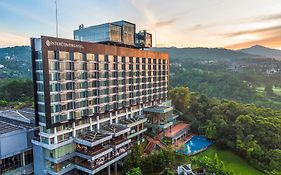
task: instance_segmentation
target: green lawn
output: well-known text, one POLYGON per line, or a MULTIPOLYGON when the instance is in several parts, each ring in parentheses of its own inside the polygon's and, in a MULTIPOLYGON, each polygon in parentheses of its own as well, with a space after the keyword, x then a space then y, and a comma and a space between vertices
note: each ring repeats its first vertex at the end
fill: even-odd
MULTIPOLYGON (((272 89, 275 95, 281 96, 281 88, 273 86, 272 89)), ((261 96, 264 96, 264 89, 266 88, 262 87, 256 87, 256 93, 261 96)))
POLYGON ((224 163, 227 166, 231 169, 232 169, 235 175, 262 175, 263 173, 258 170, 254 168, 247 162, 232 152, 228 150, 223 150, 219 149, 214 146, 212 146, 204 152, 201 153, 194 156, 205 156, 214 157, 215 153, 217 153, 219 157, 224 163))
POLYGON ((262 96, 264 96, 264 87, 256 87, 256 91, 257 95, 262 96))
POLYGON ((273 88, 272 89, 275 94, 281 96, 281 88, 280 88, 273 86, 273 88))

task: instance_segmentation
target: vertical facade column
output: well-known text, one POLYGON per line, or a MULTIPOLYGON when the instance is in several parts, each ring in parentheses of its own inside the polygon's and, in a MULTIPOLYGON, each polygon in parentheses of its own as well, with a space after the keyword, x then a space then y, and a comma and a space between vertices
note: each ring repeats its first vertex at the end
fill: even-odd
POLYGON ((126 107, 125 111, 126 109, 126 119, 130 118, 128 116, 128 109, 126 107))
POLYGON ((93 124, 92 119, 91 117, 90 120, 90 131, 94 130, 92 128, 92 122, 93 124))
POLYGON ((99 116, 97 116, 97 130, 101 129, 100 128, 99 116))
POLYGON ((54 127, 54 132, 55 136, 54 139, 54 143, 57 144, 58 143, 57 138, 57 129, 58 128, 54 127))
POLYGON ((77 137, 76 136, 75 123, 74 121, 72 125, 73 129, 73 137, 77 137))
POLYGON ((110 111, 109 115, 110 119, 110 124, 112 124, 112 113, 110 111))
POLYGON ((115 110, 115 114, 116 118, 115 121, 116 119, 116 125, 118 122, 117 112, 115 110))
POLYGON ((117 175, 118 171, 118 169, 117 165, 118 165, 116 161, 114 164, 114 167, 115 175, 117 175))
POLYGON ((108 167, 108 175, 111 175, 110 164, 108 167))

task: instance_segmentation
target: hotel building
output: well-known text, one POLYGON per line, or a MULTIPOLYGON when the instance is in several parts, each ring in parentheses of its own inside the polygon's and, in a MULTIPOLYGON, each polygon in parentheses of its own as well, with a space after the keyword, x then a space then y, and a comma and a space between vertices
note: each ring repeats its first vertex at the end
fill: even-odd
MULTIPOLYGON (((90 40, 86 41, 81 41, 64 39, 44 36, 31 39, 35 106, 35 112, 36 124, 41 128, 33 142, 34 168, 34 174, 95 174, 106 168, 109 175, 112 164, 117 170, 117 162, 121 160, 128 154, 128 150, 133 143, 139 143, 143 141, 143 134, 147 129, 143 126, 147 120, 143 115, 144 108, 166 101, 167 97, 169 66, 168 54, 138 49, 137 45, 124 43, 121 35, 120 44, 112 42, 105 42, 101 40, 96 43, 90 40)), ((134 37, 133 43, 137 43, 134 37)), ((133 37, 137 36, 134 31, 133 37)))

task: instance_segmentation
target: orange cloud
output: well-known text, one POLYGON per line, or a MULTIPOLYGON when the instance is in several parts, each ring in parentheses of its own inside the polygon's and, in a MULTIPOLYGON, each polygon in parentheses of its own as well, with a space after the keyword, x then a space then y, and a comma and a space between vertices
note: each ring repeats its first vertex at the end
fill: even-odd
POLYGON ((277 25, 279 26, 274 26, 265 28, 255 29, 247 30, 236 32, 224 34, 224 36, 228 37, 232 37, 248 34, 265 34, 263 33, 272 34, 277 32, 280 33, 281 31, 281 25, 277 25))
POLYGON ((238 49, 250 47, 254 45, 260 45, 272 48, 281 48, 281 34, 278 36, 272 37, 263 39, 250 41, 246 42, 239 43, 227 46, 226 47, 226 48, 233 49, 238 49))

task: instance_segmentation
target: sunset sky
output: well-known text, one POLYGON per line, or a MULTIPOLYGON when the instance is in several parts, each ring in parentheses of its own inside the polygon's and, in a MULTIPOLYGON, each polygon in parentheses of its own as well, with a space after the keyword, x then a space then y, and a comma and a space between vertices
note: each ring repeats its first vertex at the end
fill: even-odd
MULTIPOLYGON (((137 30, 146 29, 153 34, 154 44, 159 47, 165 46, 188 47, 225 47, 235 49, 243 48, 258 44, 269 47, 281 49, 281 0, 175 0, 71 0, 58 0, 59 36, 60 37, 73 39, 73 30, 78 28, 81 23, 87 26, 123 19, 137 24, 137 30)), ((55 5, 54 0, 0 0, 0 47, 19 45, 29 45, 29 38, 44 35, 55 36, 55 5)))

